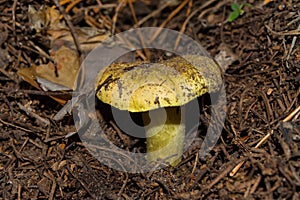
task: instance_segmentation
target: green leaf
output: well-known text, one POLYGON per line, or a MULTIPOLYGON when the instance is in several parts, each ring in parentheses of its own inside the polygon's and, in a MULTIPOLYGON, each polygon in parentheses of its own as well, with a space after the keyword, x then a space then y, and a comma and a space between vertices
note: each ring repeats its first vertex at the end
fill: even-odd
POLYGON ((231 9, 234 11, 238 11, 239 9, 239 5, 236 3, 232 3, 231 5, 231 9))
POLYGON ((228 18, 228 21, 231 22, 235 20, 235 19, 239 17, 240 13, 238 10, 237 11, 231 12, 228 18))

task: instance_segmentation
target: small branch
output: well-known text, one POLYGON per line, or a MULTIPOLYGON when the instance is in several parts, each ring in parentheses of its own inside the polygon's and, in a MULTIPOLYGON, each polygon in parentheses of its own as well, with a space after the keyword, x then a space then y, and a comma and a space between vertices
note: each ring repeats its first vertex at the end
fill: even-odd
POLYGON ((16 29, 15 31, 16 23, 16 8, 18 0, 14 0, 14 2, 12 8, 12 13, 13 27, 13 33, 14 37, 16 37, 17 39, 16 34, 16 29))
POLYGON ((286 117, 283 121, 284 122, 290 121, 300 110, 300 106, 298 106, 295 110, 286 117))
POLYGON ((42 117, 28 109, 24 106, 19 103, 17 103, 17 104, 21 110, 22 110, 28 114, 30 116, 35 118, 41 122, 48 126, 50 125, 50 121, 49 120, 42 117))
POLYGON ((64 9, 60 4, 58 1, 59 0, 54 0, 55 4, 59 9, 64 18, 64 19, 66 22, 69 28, 77 50, 78 54, 80 58, 80 63, 82 63, 83 59, 81 55, 83 55, 80 47, 80 44, 77 37, 75 29, 73 25, 69 19, 67 14, 66 13, 64 9))
MULTIPOLYGON (((294 48, 295 44, 296 44, 297 36, 294 36, 292 42, 289 52, 287 56, 287 59, 285 60, 289 60, 290 56, 291 53, 293 48, 294 48)), ((300 23, 297 28, 297 31, 300 31, 300 23)))
POLYGON ((111 29, 111 34, 114 35, 116 26, 116 24, 118 17, 119 12, 121 8, 125 2, 124 1, 126 0, 122 0, 118 5, 115 10, 115 14, 112 19, 113 23, 112 30, 111 29))
POLYGON ((169 1, 165 3, 160 7, 156 10, 152 12, 137 22, 134 27, 138 27, 145 23, 147 21, 151 18, 157 15, 171 3, 171 1, 169 1))
MULTIPOLYGON (((266 135, 259 141, 255 147, 255 148, 259 148, 273 133, 275 131, 271 130, 271 132, 270 132, 266 135)), ((300 106, 298 106, 295 110, 286 117, 282 122, 286 122, 291 120, 300 110, 300 106)), ((241 162, 235 167, 234 168, 230 173, 229 175, 232 176, 234 176, 244 163, 246 161, 243 161, 241 162)))
POLYGON ((264 26, 272 33, 272 34, 281 36, 296 35, 300 35, 300 31, 296 30, 298 29, 294 30, 285 32, 278 32, 274 31, 267 25, 264 26))
POLYGON ((163 27, 165 27, 166 24, 179 12, 180 12, 181 9, 189 2, 188 0, 184 0, 169 16, 168 17, 160 26, 159 29, 158 29, 150 40, 152 43, 155 40, 161 31, 163 27))

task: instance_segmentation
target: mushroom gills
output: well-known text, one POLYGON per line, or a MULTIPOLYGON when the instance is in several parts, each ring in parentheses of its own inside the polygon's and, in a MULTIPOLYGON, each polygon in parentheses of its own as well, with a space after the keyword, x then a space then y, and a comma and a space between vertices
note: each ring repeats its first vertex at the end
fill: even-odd
POLYGON ((142 116, 145 127, 147 140, 147 162, 151 162, 156 161, 159 159, 163 159, 164 161, 169 162, 172 166, 176 166, 180 162, 183 151, 183 145, 185 134, 185 125, 184 118, 182 115, 182 111, 183 107, 166 107, 147 112, 143 112, 142 116), (161 120, 161 112, 166 112, 166 120, 161 120), (149 112, 151 112, 151 120, 150 122, 149 112))

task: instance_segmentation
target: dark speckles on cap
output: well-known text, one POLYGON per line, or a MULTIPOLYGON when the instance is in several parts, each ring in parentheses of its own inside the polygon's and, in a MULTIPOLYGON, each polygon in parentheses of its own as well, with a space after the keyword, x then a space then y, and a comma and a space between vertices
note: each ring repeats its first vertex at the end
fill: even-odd
POLYGON ((213 60, 207 57, 191 55, 180 57, 175 57, 171 59, 162 61, 158 63, 139 62, 127 63, 115 63, 109 66, 99 74, 96 90, 97 90, 97 97, 104 102, 109 104, 122 110, 128 110, 132 112, 139 112, 146 111, 158 108, 159 107, 180 106, 209 91, 216 91, 220 84, 221 76, 219 68, 214 62, 213 60))

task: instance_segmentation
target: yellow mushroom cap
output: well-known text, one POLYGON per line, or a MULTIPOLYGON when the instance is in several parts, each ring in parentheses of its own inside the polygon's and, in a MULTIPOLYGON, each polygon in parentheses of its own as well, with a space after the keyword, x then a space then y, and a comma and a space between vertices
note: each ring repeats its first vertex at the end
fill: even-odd
POLYGON ((221 84, 221 74, 219 66, 211 59, 207 57, 195 55, 187 55, 182 57, 176 57, 156 63, 143 62, 123 63, 115 63, 110 65, 99 73, 96 90, 97 97, 103 102, 122 110, 127 110, 131 112, 142 112, 164 107, 181 106, 198 97, 207 92, 214 92, 218 90, 221 84))

